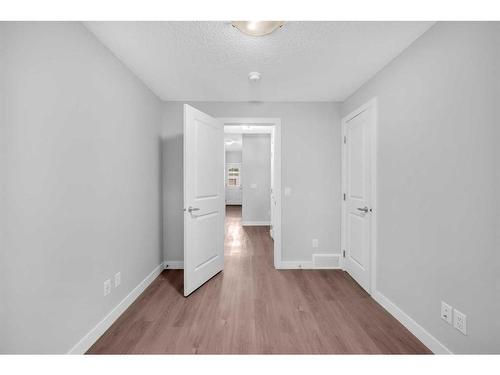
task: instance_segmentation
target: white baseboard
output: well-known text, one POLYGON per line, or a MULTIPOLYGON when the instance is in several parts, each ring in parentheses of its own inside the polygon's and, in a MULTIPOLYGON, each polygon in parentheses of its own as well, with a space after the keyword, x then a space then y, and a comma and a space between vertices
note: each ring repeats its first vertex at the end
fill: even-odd
POLYGON ((69 350, 67 354, 84 354, 97 340, 118 318, 139 296, 164 269, 163 263, 159 265, 142 281, 114 308, 93 328, 74 346, 69 350))
POLYGON ((183 261, 165 261, 164 264, 164 269, 183 269, 184 267, 183 261))
POLYGON ((375 291, 371 296, 381 305, 402 324, 425 345, 435 354, 453 354, 449 349, 433 336, 402 310, 379 291, 375 291))
POLYGON ((312 254, 312 261, 281 261, 279 269, 340 269, 339 260, 340 262, 340 254, 332 253, 327 253, 323 254, 312 254))
POLYGON ((242 221, 241 224, 243 226, 269 226, 271 225, 270 221, 242 221))
POLYGON ((340 269, 340 254, 332 253, 324 253, 320 254, 313 254, 312 259, 313 269, 340 269))
POLYGON ((281 261, 281 263, 279 269, 313 269, 313 266, 312 261, 281 261))

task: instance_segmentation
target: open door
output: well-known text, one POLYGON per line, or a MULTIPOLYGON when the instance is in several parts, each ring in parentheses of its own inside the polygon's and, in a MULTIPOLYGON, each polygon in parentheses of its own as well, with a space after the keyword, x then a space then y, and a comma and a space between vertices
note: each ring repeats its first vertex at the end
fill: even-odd
POLYGON ((223 269, 224 259, 224 165, 224 136, 222 123, 208 115, 188 105, 184 105, 184 196, 184 296, 187 296, 223 269))

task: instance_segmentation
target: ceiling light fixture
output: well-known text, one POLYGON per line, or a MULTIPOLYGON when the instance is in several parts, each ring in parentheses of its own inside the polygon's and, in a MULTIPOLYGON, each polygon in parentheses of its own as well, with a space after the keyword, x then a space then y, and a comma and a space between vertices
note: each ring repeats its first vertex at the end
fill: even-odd
POLYGON ((284 21, 232 21, 232 26, 236 28, 243 33, 247 35, 254 36, 262 36, 270 34, 276 30, 276 29, 280 28, 284 25, 284 21))
POLYGON ((250 72, 248 75, 248 79, 252 82, 256 82, 260 80, 261 78, 261 73, 257 72, 250 72))

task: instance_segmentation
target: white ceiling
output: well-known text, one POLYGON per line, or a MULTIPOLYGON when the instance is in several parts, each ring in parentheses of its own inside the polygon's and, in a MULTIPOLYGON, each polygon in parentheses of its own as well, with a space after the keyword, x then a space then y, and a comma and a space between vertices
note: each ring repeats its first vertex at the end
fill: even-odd
POLYGON ((149 87, 163 100, 178 101, 341 101, 345 99, 432 26, 433 22, 286 22, 284 26, 271 35, 260 37, 246 36, 226 22, 190 22, 85 22, 86 26, 149 87), (259 83, 249 83, 247 76, 253 70, 263 74, 259 83))

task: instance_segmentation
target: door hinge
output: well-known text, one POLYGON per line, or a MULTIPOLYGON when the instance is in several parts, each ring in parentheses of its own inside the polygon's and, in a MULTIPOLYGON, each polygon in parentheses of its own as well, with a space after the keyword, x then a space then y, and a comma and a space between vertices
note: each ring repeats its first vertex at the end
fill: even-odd
POLYGON ((346 195, 347 194, 343 193, 343 198, 344 202, 346 199, 346 195))
POLYGON ((343 250, 343 258, 345 258, 345 250, 343 250))
POLYGON ((344 136, 344 144, 346 144, 346 136, 344 136))

